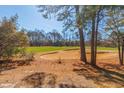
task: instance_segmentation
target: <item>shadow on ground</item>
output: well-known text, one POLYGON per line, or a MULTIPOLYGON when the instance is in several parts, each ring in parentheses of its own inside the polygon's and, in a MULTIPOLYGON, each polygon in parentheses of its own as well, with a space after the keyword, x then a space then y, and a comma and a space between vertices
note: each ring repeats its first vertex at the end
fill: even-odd
POLYGON ((0 72, 9 70, 17 68, 19 66, 31 65, 30 64, 31 61, 25 60, 12 61, 10 60, 0 60, 0 72))
POLYGON ((120 66, 108 64, 102 64, 96 67, 92 67, 88 64, 85 64, 85 65, 81 63, 77 63, 79 64, 74 64, 73 63, 74 67, 73 71, 79 75, 81 75, 85 77, 87 79, 93 80, 98 86, 99 87, 124 87, 124 66, 120 66))

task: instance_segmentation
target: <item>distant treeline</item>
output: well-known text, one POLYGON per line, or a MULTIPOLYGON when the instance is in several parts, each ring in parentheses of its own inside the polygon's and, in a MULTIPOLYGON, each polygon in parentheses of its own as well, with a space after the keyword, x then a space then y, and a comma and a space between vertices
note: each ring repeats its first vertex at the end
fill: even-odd
MULTIPOLYGON (((54 30, 50 32, 47 32, 47 33, 43 30, 37 30, 37 29, 33 31, 29 31, 25 29, 26 30, 22 30, 25 31, 28 37, 30 47, 31 46, 79 46, 79 33, 77 32, 75 32, 63 31, 61 34, 60 31, 54 30)), ((97 39, 98 46, 105 47, 117 47, 117 40, 114 38, 116 38, 116 34, 114 32, 112 33, 107 37, 109 38, 104 39, 106 38, 102 38, 101 33, 98 33, 98 41, 97 39)), ((86 32, 85 37, 87 37, 85 41, 86 45, 89 46, 91 45, 91 33, 87 33, 86 32)))
POLYGON ((34 30, 36 31, 27 31, 27 34, 29 41, 30 46, 78 46, 79 44, 79 35, 78 34, 74 32, 70 33, 67 32, 66 34, 64 33, 60 33, 60 32, 56 30, 50 31, 52 32, 48 32, 46 33, 45 31, 41 30, 42 31, 38 30, 34 30))

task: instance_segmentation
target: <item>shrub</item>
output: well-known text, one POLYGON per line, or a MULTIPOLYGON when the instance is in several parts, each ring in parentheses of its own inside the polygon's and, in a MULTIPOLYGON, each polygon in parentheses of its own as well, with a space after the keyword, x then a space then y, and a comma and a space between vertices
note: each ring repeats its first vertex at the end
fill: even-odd
POLYGON ((18 16, 13 16, 15 17, 11 17, 10 19, 5 18, 1 21, 0 26, 0 58, 3 58, 8 59, 16 55, 20 55, 23 54, 24 50, 25 52, 24 46, 25 48, 28 44, 28 39, 25 33, 24 34, 24 30, 18 31, 16 23, 17 17, 18 16))
POLYGON ((33 61, 34 59, 34 53, 26 53, 25 58, 25 60, 29 61, 33 61))

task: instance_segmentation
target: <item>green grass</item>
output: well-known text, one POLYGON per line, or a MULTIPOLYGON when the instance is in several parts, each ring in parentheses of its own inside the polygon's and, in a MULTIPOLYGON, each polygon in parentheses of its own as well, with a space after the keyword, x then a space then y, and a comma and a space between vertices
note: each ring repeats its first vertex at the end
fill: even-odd
MULTIPOLYGON (((113 51, 117 51, 117 48, 107 47, 99 47, 98 45, 97 50, 105 50, 108 51, 106 50, 113 51)), ((90 47, 88 46, 85 47, 88 49, 90 49, 90 47)))
POLYGON ((101 50, 108 50, 113 51, 117 51, 117 48, 107 47, 99 47, 96 49, 101 50))
MULTIPOLYGON (((38 53, 39 52, 47 52, 61 50, 74 49, 79 49, 79 47, 69 46, 70 47, 65 46, 61 47, 55 46, 44 46, 40 47, 27 47, 26 50, 28 52, 38 53)), ((99 47, 96 49, 101 50, 107 50, 110 51, 108 50, 113 51, 117 51, 117 48, 105 47, 99 47)), ((88 46, 85 47, 88 49, 90 49, 90 47, 88 46)))
POLYGON ((43 46, 41 47, 27 47, 26 50, 27 52, 31 52, 35 53, 40 52, 47 52, 60 50, 73 49, 79 48, 77 47, 70 47, 72 46, 66 47, 62 47, 48 46, 43 46))

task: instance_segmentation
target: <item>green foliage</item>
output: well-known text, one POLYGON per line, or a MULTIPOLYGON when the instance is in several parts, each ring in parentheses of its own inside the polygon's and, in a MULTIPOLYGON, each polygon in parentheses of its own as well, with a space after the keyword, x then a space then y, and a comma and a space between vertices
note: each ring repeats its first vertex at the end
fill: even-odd
POLYGON ((32 52, 25 52, 23 56, 22 57, 27 61, 33 61, 34 59, 34 53, 32 52))
POLYGON ((75 6, 73 5, 67 5, 69 6, 65 5, 51 6, 44 6, 40 5, 42 6, 38 6, 40 14, 41 12, 43 16, 43 17, 49 19, 47 18, 57 17, 55 18, 59 21, 62 21, 63 23, 63 31, 68 31, 66 30, 73 31, 77 28, 76 25, 76 21, 75 6))
POLYGON ((13 16, 15 17, 11 17, 10 19, 4 18, 3 19, 0 24, 0 57, 3 58, 9 58, 18 54, 19 53, 21 53, 22 49, 24 52, 24 47, 28 44, 28 40, 27 37, 24 32, 20 31, 16 31, 19 29, 17 29, 17 25, 16 20, 17 20, 17 16, 13 16))

